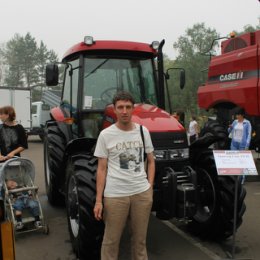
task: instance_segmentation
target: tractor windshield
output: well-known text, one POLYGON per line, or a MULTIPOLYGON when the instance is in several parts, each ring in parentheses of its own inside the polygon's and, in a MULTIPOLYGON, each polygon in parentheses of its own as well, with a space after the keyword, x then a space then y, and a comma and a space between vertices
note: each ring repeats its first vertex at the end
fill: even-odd
POLYGON ((104 109, 107 105, 112 103, 112 98, 117 91, 124 90, 130 92, 133 96, 136 103, 148 103, 157 105, 155 86, 155 77, 153 64, 151 59, 128 59, 106 58, 86 57, 84 61, 84 74, 83 78, 84 90, 83 109, 104 109))

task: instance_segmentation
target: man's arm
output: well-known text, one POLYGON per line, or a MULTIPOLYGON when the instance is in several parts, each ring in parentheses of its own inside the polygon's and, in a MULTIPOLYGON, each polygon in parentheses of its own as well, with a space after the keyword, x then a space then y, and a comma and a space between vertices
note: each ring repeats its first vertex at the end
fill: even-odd
POLYGON ((105 187, 107 172, 107 158, 99 158, 98 161, 97 175, 96 182, 96 202, 94 208, 94 215, 97 220, 101 220, 102 219, 103 205, 102 201, 104 189, 105 187))
POLYGON ((147 164, 148 171, 147 176, 148 174, 148 181, 150 184, 152 188, 153 186, 155 174, 155 161, 153 152, 147 154, 147 162, 148 166, 147 164))

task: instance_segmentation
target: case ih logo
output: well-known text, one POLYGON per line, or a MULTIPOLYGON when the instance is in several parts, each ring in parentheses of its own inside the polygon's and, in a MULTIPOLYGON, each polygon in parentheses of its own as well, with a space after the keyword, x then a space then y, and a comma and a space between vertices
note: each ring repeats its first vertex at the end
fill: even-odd
POLYGON ((218 75, 210 76, 208 79, 207 84, 216 84, 220 82, 227 82, 241 80, 245 80, 247 79, 256 77, 256 78, 260 77, 258 76, 260 72, 260 71, 256 70, 251 70, 253 71, 243 71, 230 73, 218 75))
POLYGON ((238 80, 243 79, 243 78, 244 73, 242 72, 234 72, 236 73, 232 73, 220 75, 219 80, 222 82, 227 81, 238 80))

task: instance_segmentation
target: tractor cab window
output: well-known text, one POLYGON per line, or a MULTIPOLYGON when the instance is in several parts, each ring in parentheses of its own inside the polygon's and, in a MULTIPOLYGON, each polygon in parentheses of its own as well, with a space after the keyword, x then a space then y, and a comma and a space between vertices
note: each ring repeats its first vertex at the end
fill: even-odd
POLYGON ((71 62, 68 62, 72 65, 68 66, 65 72, 65 79, 63 91, 62 100, 63 107, 66 109, 70 108, 71 105, 74 110, 77 106, 77 101, 78 85, 78 81, 79 75, 78 77, 79 71, 79 61, 78 59, 71 62), (71 84, 71 80, 72 82, 72 98, 71 95, 71 90, 70 88, 71 84), (71 67, 72 66, 72 75, 70 75, 71 73, 71 67))
POLYGON ((77 114, 77 105, 78 91, 79 71, 79 61, 77 58, 76 60, 69 62, 72 66, 68 66, 65 72, 65 79, 63 91, 62 100, 61 105, 64 110, 66 115, 70 118, 70 114, 72 111, 72 117, 76 120, 73 122, 75 122, 72 126, 73 133, 77 134, 78 128, 76 117, 77 117, 76 112, 77 114), (72 91, 71 88, 71 82, 72 84, 72 91), (71 73, 71 69, 72 67, 72 71, 71 73), (72 97, 71 95, 72 92, 72 97))
POLYGON ((107 105, 112 103, 113 96, 118 91, 122 90, 129 91, 133 96, 137 104, 142 102, 156 104, 155 79, 152 61, 151 59, 124 59, 87 57, 84 61, 84 77, 83 81, 84 86, 83 99, 83 109, 104 109, 107 105))

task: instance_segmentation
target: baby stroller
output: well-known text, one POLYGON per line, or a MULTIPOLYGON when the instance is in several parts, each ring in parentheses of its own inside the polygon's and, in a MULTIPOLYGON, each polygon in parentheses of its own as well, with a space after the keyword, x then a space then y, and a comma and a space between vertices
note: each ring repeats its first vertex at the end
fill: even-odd
POLYGON ((16 157, 4 162, 0 164, 0 183, 1 195, 4 199, 5 203, 5 211, 8 219, 13 223, 14 227, 14 231, 15 235, 28 232, 37 231, 41 230, 46 234, 50 233, 47 225, 43 216, 41 205, 37 194, 38 188, 34 184, 35 173, 35 169, 33 164, 30 160, 18 157, 16 157), (29 199, 35 202, 34 203, 38 206, 37 211, 39 219, 39 226, 35 225, 35 219, 32 214, 31 209, 27 208, 23 208, 22 213, 22 223, 17 222, 14 211, 15 201, 17 199, 29 199), (18 185, 8 190, 7 182, 10 181, 15 183, 18 185), (18 224, 22 224, 22 228, 18 230, 18 224))

